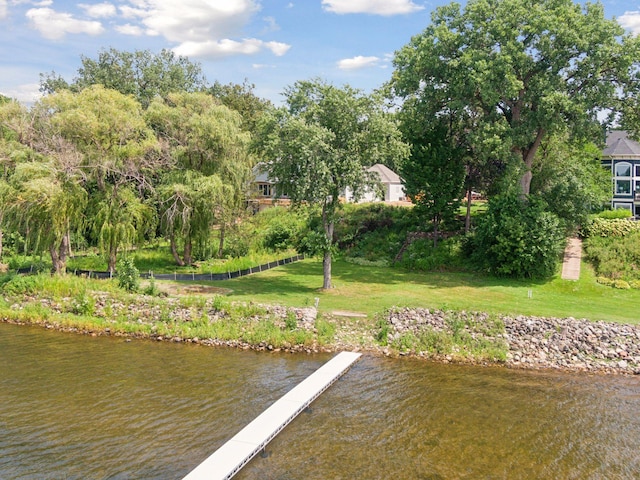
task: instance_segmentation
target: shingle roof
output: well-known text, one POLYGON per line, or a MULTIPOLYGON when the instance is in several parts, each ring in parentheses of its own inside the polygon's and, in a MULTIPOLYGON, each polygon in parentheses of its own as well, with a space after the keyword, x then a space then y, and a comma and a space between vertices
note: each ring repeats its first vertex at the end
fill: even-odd
POLYGON ((390 169, 384 165, 380 164, 375 164, 367 170, 370 172, 375 172, 379 174, 381 179, 382 183, 391 184, 398 184, 402 183, 400 177, 394 172, 390 169))
POLYGON ((637 142, 628 137, 628 131, 616 130, 608 132, 606 140, 606 147, 603 151, 603 156, 624 156, 635 155, 640 156, 640 143, 637 142))

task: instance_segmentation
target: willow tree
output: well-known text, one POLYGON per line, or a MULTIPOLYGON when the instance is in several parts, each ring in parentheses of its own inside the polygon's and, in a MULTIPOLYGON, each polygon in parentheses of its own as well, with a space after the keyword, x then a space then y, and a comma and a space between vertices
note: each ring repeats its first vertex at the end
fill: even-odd
POLYGON ((181 260, 176 250, 174 257, 178 264, 191 262, 193 240, 204 246, 208 243, 212 227, 218 226, 220 232, 218 254, 221 255, 225 239, 225 232, 244 208, 244 193, 250 177, 253 159, 249 152, 250 134, 242 129, 242 119, 239 113, 233 111, 205 93, 173 93, 164 101, 158 99, 151 104, 146 113, 146 119, 164 143, 170 156, 181 171, 193 173, 189 175, 170 172, 163 177, 160 200, 162 218, 165 231, 173 245, 182 244, 184 250, 181 260))
POLYGON ((115 270, 118 248, 130 244, 131 238, 139 238, 139 233, 148 227, 147 223, 138 221, 136 210, 144 210, 144 194, 152 189, 153 179, 159 170, 166 166, 154 133, 146 124, 140 104, 133 98, 97 85, 85 89, 78 93, 63 91, 43 98, 38 107, 51 126, 50 130, 55 137, 67 142, 80 154, 80 169, 84 172, 87 189, 93 199, 89 206, 94 208, 89 214, 92 230, 111 271, 115 270), (136 229, 136 236, 130 233, 131 228, 136 229), (128 213, 123 207, 134 209, 128 213))
POLYGON ((436 9, 432 14, 431 24, 395 54, 392 84, 395 94, 404 99, 417 98, 427 106, 422 123, 442 115, 458 117, 459 123, 469 125, 467 132, 476 149, 498 137, 519 163, 519 183, 523 194, 529 194, 534 159, 541 144, 551 134, 568 131, 577 136, 597 136, 597 115, 603 111, 616 108, 625 86, 634 81, 633 74, 640 64, 640 39, 627 34, 614 19, 605 19, 601 3, 575 3, 571 0, 470 0, 462 11, 459 3, 453 3, 436 9))
POLYGON ((267 162, 267 170, 275 182, 278 196, 286 195, 296 204, 310 204, 320 207, 323 230, 318 248, 323 257, 323 289, 331 288, 333 236, 336 213, 346 189, 351 189, 356 199, 368 188, 373 188, 376 182, 367 172, 365 167, 378 163, 392 164, 403 159, 408 154, 408 148, 402 141, 394 117, 387 113, 380 98, 366 95, 348 86, 339 88, 319 80, 298 82, 284 92, 286 106, 276 110, 263 122, 263 130, 258 146, 267 162))
POLYGON ((30 244, 31 250, 36 253, 48 251, 51 257, 53 268, 56 273, 65 273, 69 247, 70 231, 80 226, 87 200, 87 193, 77 181, 58 169, 53 161, 43 161, 41 162, 27 162, 18 164, 11 179, 12 196, 8 203, 8 212, 9 222, 14 228, 22 233, 30 244))

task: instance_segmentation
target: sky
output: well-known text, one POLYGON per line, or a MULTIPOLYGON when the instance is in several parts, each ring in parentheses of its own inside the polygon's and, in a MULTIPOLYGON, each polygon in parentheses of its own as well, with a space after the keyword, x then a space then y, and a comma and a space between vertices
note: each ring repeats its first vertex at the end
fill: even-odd
MULTIPOLYGON (((280 105, 284 89, 299 80, 320 78, 339 86, 347 84, 369 93, 391 78, 393 54, 429 25, 431 12, 438 6, 448 4, 450 0, 104 0, 0 0, 0 93, 29 105, 39 98, 40 74, 54 72, 71 82, 77 74, 82 56, 95 59, 100 51, 112 48, 123 51, 146 50, 158 52, 165 47, 200 64, 208 82, 243 83, 245 79, 255 85, 254 94, 280 105)), ((628 30, 640 34, 640 0, 602 0, 607 18, 615 18, 628 30)))

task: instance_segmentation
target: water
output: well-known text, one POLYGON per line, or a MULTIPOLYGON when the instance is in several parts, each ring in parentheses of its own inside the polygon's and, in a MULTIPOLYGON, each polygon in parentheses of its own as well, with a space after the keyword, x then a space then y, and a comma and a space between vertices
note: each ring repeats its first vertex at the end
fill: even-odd
MULTIPOLYGON (((348 373, 312 404, 311 412, 302 414, 267 446, 267 455, 255 458, 235 478, 298 479, 537 479, 640 479, 640 379, 633 377, 605 377, 570 374, 510 371, 506 369, 436 365, 419 361, 363 357, 348 373)), ((0 479, 180 479, 272 403, 325 362, 330 356, 284 355, 214 349, 206 347, 80 336, 0 324, 0 479)))

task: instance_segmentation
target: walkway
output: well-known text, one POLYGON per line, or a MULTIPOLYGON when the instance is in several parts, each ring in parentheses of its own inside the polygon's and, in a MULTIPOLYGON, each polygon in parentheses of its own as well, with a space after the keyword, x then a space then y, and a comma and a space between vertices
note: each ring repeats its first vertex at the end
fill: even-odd
POLYGON ((580 274, 580 268, 582 253, 582 241, 578 238, 571 238, 569 241, 565 250, 561 278, 567 280, 579 280, 580 274))
POLYGON ((315 399, 337 380, 362 354, 353 352, 341 352, 317 370, 273 404, 186 476, 183 480, 227 480, 231 478, 258 453, 287 425, 315 399))

